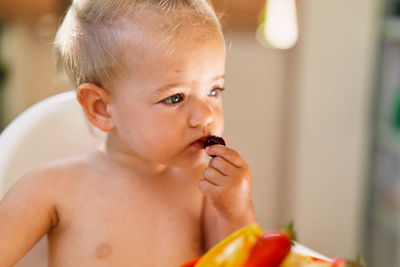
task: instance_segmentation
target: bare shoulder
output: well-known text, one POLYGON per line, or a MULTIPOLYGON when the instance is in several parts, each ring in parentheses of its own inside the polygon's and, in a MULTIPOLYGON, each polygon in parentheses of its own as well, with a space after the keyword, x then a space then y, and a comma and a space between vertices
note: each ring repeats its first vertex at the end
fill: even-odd
POLYGON ((86 158, 74 158, 51 163, 32 171, 18 180, 16 184, 12 187, 0 201, 0 251, 5 252, 0 258, 0 266, 13 266, 37 241, 51 229, 57 226, 59 221, 58 204, 60 201, 59 197, 64 198, 68 189, 65 185, 67 180, 77 174, 77 170, 84 166, 89 164, 86 158))
POLYGON ((82 156, 76 157, 63 159, 51 162, 44 165, 40 166, 28 173, 20 179, 19 183, 32 183, 37 187, 44 188, 49 187, 55 189, 56 184, 62 184, 66 182, 65 179, 70 181, 75 177, 80 175, 80 173, 86 169, 90 168, 90 161, 88 156, 82 156))
POLYGON ((54 203, 67 192, 68 186, 72 184, 81 177, 85 169, 89 169, 91 164, 89 158, 90 157, 77 157, 73 158, 69 158, 55 161, 36 168, 19 179, 11 188, 4 197, 5 200, 9 194, 25 198, 25 196, 40 200, 47 203, 54 203))

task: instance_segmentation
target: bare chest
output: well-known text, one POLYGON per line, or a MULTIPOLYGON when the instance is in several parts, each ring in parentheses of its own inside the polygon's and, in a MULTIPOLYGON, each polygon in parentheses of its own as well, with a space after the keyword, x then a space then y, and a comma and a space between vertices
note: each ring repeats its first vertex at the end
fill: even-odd
POLYGON ((186 187, 163 190, 157 187, 144 188, 139 185, 131 186, 120 184, 95 186, 88 190, 76 190, 60 207, 60 223, 49 235, 50 259, 51 266, 177 266, 187 260, 198 256, 201 252, 201 222, 202 196, 196 187, 186 185, 186 187))

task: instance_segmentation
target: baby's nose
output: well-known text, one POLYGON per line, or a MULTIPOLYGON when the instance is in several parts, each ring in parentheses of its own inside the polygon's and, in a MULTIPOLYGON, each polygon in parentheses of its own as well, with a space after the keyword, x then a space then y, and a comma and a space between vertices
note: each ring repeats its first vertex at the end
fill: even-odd
POLYGON ((191 114, 189 118, 189 125, 192 127, 199 127, 209 125, 213 120, 214 113, 212 107, 206 103, 202 102, 198 102, 196 106, 195 105, 191 111, 191 114))

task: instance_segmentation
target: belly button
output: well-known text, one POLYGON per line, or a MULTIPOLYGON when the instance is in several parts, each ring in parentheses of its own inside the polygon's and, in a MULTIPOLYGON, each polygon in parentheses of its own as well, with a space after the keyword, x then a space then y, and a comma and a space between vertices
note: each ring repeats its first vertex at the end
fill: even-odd
POLYGON ((111 254, 112 250, 110 245, 106 243, 103 243, 99 245, 96 250, 96 256, 97 258, 102 259, 106 258, 111 254))

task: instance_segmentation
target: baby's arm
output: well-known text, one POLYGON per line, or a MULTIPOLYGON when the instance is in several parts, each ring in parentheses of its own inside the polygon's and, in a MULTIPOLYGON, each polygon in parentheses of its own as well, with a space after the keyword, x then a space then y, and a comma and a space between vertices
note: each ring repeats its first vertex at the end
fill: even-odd
POLYGON ((203 213, 204 220, 203 225, 206 250, 210 248, 217 243, 233 232, 256 221, 255 214, 251 198, 251 170, 239 153, 232 149, 221 145, 213 145, 206 148, 206 152, 210 155, 215 155, 204 172, 204 179, 200 181, 200 188, 205 196, 205 201, 203 213))
POLYGON ((56 225, 57 221, 57 213, 55 209, 54 200, 52 196, 52 191, 49 174, 44 171, 37 171, 20 179, 17 183, 5 196, 0 203, 0 266, 14 266, 18 261, 21 258, 47 233, 52 226, 56 225))

